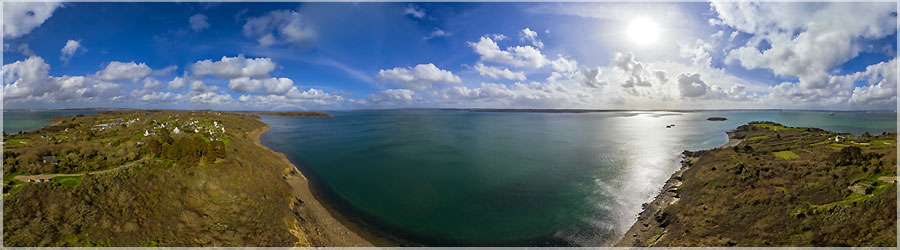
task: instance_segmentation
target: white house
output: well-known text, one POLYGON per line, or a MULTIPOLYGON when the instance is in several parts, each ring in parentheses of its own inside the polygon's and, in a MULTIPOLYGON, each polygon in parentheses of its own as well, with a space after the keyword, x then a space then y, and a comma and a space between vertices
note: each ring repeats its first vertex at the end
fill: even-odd
POLYGON ((180 133, 180 129, 176 127, 173 129, 173 133, 177 134, 180 133))

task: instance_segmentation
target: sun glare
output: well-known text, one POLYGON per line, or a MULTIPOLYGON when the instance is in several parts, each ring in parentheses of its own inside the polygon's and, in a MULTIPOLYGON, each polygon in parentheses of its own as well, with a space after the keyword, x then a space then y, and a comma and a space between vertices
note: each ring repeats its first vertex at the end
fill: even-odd
POLYGON ((656 23, 652 20, 648 18, 644 17, 640 17, 633 21, 629 26, 627 32, 632 41, 640 45, 646 45, 654 43, 657 39, 659 35, 660 30, 656 23))

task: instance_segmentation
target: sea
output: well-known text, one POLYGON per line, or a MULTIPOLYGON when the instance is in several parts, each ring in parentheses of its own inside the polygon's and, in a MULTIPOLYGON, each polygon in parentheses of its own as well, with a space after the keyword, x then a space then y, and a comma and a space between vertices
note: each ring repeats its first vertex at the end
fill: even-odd
POLYGON ((789 126, 812 127, 855 134, 897 132, 897 112, 743 111, 548 113, 485 113, 460 110, 329 111, 335 118, 323 119, 264 116, 262 121, 273 127, 260 138, 263 144, 276 151, 284 152, 312 182, 318 196, 343 215, 382 235, 409 243, 439 246, 612 246, 635 221, 643 203, 651 201, 668 178, 679 168, 682 151, 714 148, 728 142, 726 132, 751 121, 773 121, 789 126), (708 117, 726 117, 727 121, 707 121, 708 117))
MULTIPOLYGON (((635 221, 643 203, 651 201, 671 174, 680 168, 681 152, 714 148, 728 142, 726 132, 751 121, 773 121, 789 126, 812 127, 855 134, 897 132, 897 112, 743 111, 697 111, 693 112, 637 111, 578 113, 532 113, 468 112, 464 110, 378 110, 374 111, 332 111, 332 119, 264 116, 262 121, 273 127, 261 136, 262 143, 273 150, 285 153, 311 181, 318 198, 350 220, 379 235, 409 244, 437 246, 608 246, 614 244, 635 221), (708 117, 726 117, 727 121, 707 121, 708 117)), ((50 124, 46 118, 97 113, 84 110, 54 110, 32 111, 3 111, 3 130, 9 133, 33 130, 50 124)))
POLYGON ((97 110, 43 110, 4 110, 2 113, 2 119, 3 123, 0 129, 8 134, 14 134, 23 131, 29 131, 38 129, 53 124, 46 119, 59 116, 74 116, 79 114, 86 115, 94 114, 100 112, 97 110))

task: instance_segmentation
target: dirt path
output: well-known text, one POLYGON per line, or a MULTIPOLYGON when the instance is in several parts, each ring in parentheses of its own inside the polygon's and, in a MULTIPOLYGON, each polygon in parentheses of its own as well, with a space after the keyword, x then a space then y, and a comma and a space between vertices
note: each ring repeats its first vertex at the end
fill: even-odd
POLYGON ((139 161, 135 161, 115 168, 97 171, 83 173, 65 174, 51 174, 29 175, 27 176, 23 175, 15 176, 14 179, 24 182, 42 182, 39 180, 43 179, 44 182, 48 181, 53 178, 58 177, 62 177, 81 176, 87 174, 98 174, 105 173, 117 170, 136 164, 139 161))

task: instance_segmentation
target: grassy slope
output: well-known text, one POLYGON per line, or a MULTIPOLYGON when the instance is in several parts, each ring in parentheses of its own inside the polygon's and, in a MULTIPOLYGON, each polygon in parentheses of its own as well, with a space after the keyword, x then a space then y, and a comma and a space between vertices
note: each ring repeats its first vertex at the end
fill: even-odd
POLYGON ((663 209, 652 223, 640 222, 635 224, 629 233, 642 232, 635 238, 626 237, 620 245, 651 246, 895 246, 897 230, 896 184, 878 181, 879 176, 894 176, 896 172, 896 133, 867 138, 850 136, 856 142, 872 141, 869 145, 850 142, 838 143, 830 140, 837 134, 816 129, 790 128, 771 123, 744 125, 735 132, 735 138, 758 138, 754 140, 746 140, 736 147, 710 150, 699 152, 699 157, 683 174, 683 184, 676 189, 681 199, 663 209), (839 167, 828 157, 833 153, 850 146, 861 147, 863 153, 879 153, 884 155, 877 159, 839 167), (867 194, 852 193, 847 187, 861 183, 874 185, 867 194))
MULTIPOLYGON (((4 195, 4 244, 8 246, 286 246, 314 244, 306 236, 312 228, 298 229, 297 215, 292 210, 299 201, 292 201, 290 188, 282 179, 285 167, 272 152, 255 145, 253 135, 266 127, 253 116, 210 112, 176 112, 148 113, 121 112, 83 117, 61 124, 96 122, 96 120, 124 116, 140 116, 146 121, 151 118, 166 119, 170 116, 216 119, 227 126, 229 132, 221 138, 230 140, 226 147, 227 156, 212 163, 203 162, 198 166, 180 166, 172 161, 143 156, 138 164, 108 173, 88 175, 81 178, 80 183, 71 179, 38 184, 34 183, 19 184, 16 190, 4 195), (288 229, 295 229, 294 236, 288 229)), ((130 145, 137 142, 131 131, 106 131, 120 136, 102 137, 96 140, 123 140, 113 144, 130 145)), ((36 133, 53 133, 48 130, 36 133)))

